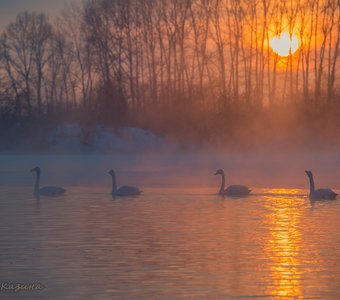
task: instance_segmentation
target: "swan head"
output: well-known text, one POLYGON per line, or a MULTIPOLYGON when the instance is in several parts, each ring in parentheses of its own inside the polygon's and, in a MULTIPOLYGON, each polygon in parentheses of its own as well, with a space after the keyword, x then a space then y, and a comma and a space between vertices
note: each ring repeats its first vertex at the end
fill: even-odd
POLYGON ((112 169, 107 173, 110 174, 112 176, 116 175, 115 174, 115 173, 112 169))
POLYGON ((36 167, 32 169, 31 168, 31 172, 40 172, 40 167, 36 167))
POLYGON ((313 176, 311 171, 305 170, 307 171, 305 171, 308 177, 311 178, 313 176))
POLYGON ((224 175, 224 171, 222 169, 218 169, 214 175, 224 175))

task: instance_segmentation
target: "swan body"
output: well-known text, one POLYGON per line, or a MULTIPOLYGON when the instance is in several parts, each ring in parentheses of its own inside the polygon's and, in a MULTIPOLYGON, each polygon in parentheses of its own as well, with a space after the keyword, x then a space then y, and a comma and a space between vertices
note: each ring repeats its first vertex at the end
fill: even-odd
POLYGON ((248 195, 250 193, 250 189, 246 186, 242 185, 232 185, 225 189, 223 194, 233 196, 248 195))
POLYGON ((311 171, 305 171, 309 179, 310 183, 310 191, 309 198, 312 200, 334 200, 338 194, 328 188, 315 189, 314 180, 313 175, 311 171))
POLYGON ((47 186, 40 188, 39 189, 41 171, 40 167, 35 167, 35 168, 30 171, 32 172, 36 172, 36 180, 35 182, 33 194, 36 196, 57 196, 62 195, 64 194, 66 190, 63 188, 56 186, 47 186))
POLYGON ((235 197, 240 197, 250 195, 248 194, 252 191, 246 186, 242 185, 232 185, 228 187, 225 190, 225 175, 223 170, 221 169, 220 169, 214 174, 217 175, 221 175, 222 179, 221 186, 218 194, 223 195, 225 195, 235 197))
POLYGON ((111 169, 108 173, 112 176, 112 190, 111 194, 114 196, 135 196, 141 194, 141 190, 139 190, 139 188, 132 186, 127 186, 127 185, 117 188, 116 180, 115 176, 115 172, 112 170, 111 169))

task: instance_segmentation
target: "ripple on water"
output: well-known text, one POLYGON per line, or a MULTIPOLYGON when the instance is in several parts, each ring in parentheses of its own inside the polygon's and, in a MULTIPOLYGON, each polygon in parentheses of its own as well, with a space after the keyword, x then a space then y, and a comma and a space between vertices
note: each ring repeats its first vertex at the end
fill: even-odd
MULTIPOLYGON (((20 296, 71 299, 221 299, 236 298, 301 299, 338 299, 340 295, 340 232, 340 205, 337 200, 311 204, 305 195, 307 191, 295 190, 258 190, 254 195, 240 199, 230 199, 207 193, 177 191, 172 193, 165 193, 159 190, 147 190, 137 198, 112 199, 105 188, 70 187, 64 197, 34 200, 28 187, 16 188, 0 187, 0 281, 26 282, 41 282, 45 287, 43 291, 21 292, 20 296)), ((9 297, 17 297, 9 292, 0 292, 9 297)))

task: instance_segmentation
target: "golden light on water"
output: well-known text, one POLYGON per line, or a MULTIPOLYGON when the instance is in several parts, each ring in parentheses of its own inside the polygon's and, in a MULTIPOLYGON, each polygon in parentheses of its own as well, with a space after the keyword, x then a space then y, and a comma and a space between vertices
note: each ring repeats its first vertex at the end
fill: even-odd
POLYGON ((282 32, 279 36, 275 36, 270 39, 269 43, 273 51, 282 57, 286 57, 294 53, 298 50, 299 46, 299 42, 297 36, 293 34, 290 37, 290 33, 282 32))
POLYGON ((281 189, 277 191, 284 196, 275 198, 275 204, 271 198, 268 207, 272 212, 268 217, 268 225, 271 227, 269 240, 265 245, 265 251, 272 262, 271 273, 272 271, 272 284, 270 289, 270 293, 278 297, 289 297, 289 299, 297 298, 301 297, 301 271, 299 257, 301 242, 300 222, 301 212, 301 208, 296 203, 300 199, 293 197, 298 194, 296 190, 281 189))

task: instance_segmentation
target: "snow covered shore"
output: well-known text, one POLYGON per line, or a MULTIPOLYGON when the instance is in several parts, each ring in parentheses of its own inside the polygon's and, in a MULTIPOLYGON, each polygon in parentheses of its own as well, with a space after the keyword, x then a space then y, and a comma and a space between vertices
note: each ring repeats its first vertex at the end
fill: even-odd
POLYGON ((80 153, 133 153, 163 150, 169 146, 175 149, 177 146, 173 144, 171 145, 162 137, 147 130, 131 127, 123 127, 115 131, 112 130, 102 125, 98 125, 90 131, 85 132, 78 124, 64 123, 51 131, 47 138, 48 148, 53 152, 80 153))

